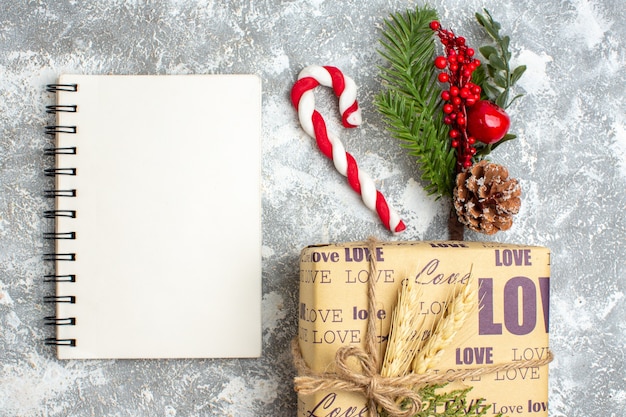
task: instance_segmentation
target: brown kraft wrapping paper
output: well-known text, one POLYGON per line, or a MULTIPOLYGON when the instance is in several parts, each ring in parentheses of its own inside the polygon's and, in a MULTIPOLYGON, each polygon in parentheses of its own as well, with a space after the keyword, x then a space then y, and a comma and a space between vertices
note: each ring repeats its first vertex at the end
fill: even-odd
MULTIPOLYGON (((310 246, 302 250, 300 258, 300 283, 298 344, 304 361, 313 372, 333 371, 336 350, 341 346, 354 345, 363 347, 369 313, 367 289, 369 278, 375 281, 376 305, 374 313, 380 359, 384 356, 392 315, 403 279, 411 279, 423 289, 418 308, 426 320, 422 336, 425 340, 436 317, 443 312, 452 292, 464 285, 478 285, 478 305, 431 372, 444 373, 456 370, 516 362, 543 360, 550 354, 548 340, 550 253, 548 248, 485 242, 376 242, 375 249, 364 242, 357 242, 310 246), (374 276, 370 277, 370 255, 376 266, 374 276)), ((445 389, 472 388, 466 397, 468 407, 473 404, 488 407, 486 415, 529 416, 548 417, 548 365, 500 371, 449 383, 445 389)), ((298 394, 298 417, 334 417, 368 416, 367 403, 362 394, 335 390, 324 390, 308 395, 298 394)))

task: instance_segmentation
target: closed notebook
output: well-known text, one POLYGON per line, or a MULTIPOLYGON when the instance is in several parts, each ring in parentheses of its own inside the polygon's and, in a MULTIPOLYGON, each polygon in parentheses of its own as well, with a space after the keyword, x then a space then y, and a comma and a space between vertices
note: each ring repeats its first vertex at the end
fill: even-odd
POLYGON ((45 299, 56 306, 56 314, 45 319, 56 328, 56 335, 45 342, 56 347, 59 359, 116 358, 179 358, 258 357, 261 351, 261 227, 260 172, 261 82, 253 75, 110 76, 64 75, 47 90, 56 94, 56 104, 47 109, 56 115, 55 126, 47 126, 47 132, 55 137, 54 146, 46 150, 54 167, 45 171, 56 180, 54 188, 45 193, 55 201, 55 208, 44 213, 56 226, 45 238, 54 240, 55 250, 45 258, 55 264, 55 272, 45 277, 56 286, 56 294, 45 299))

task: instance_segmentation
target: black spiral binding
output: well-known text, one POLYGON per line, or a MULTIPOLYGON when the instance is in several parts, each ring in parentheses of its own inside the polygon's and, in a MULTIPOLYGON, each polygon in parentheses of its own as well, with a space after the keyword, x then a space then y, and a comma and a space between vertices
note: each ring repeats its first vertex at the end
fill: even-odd
MULTIPOLYGON (((44 324, 52 326, 76 326, 76 317, 63 317, 49 316, 44 318, 44 324)), ((77 196, 77 189, 54 189, 44 190, 44 197, 49 198, 71 198, 77 196)), ((56 125, 45 126, 45 131, 47 135, 55 136, 59 133, 68 134, 77 134, 77 126, 56 125)), ((55 253, 44 253, 44 260, 52 262, 74 262, 76 258, 76 253, 55 253)), ((58 167, 44 169, 45 176, 54 177, 62 175, 77 176, 77 169, 73 167, 58 167)), ((76 218, 78 213, 74 210, 56 210, 44 210, 44 218, 50 219, 65 218, 76 218)), ((44 149, 44 155, 56 157, 56 155, 77 155, 77 147, 51 147, 44 149)), ((63 232, 56 231, 44 233, 44 240, 76 240, 76 231, 63 232)), ((46 107, 46 112, 51 114, 62 113, 75 113, 79 109, 76 105, 54 104, 46 107)), ((61 275, 55 274, 44 275, 44 282, 63 283, 72 283, 76 282, 75 274, 61 275)), ((78 84, 48 84, 46 91, 54 93, 61 91, 66 92, 78 92, 78 84)), ((76 296, 44 296, 44 302, 53 304, 62 303, 76 304, 76 296)), ((61 339, 55 338, 45 338, 44 345, 65 346, 76 347, 76 339, 61 339)))
POLYGON ((46 91, 49 92, 53 92, 55 93, 59 91, 73 92, 77 92, 78 90, 78 85, 76 84, 48 84, 46 87, 46 91))
POLYGON ((75 155, 77 153, 76 151, 76 147, 63 147, 59 148, 57 147, 53 147, 51 148, 45 148, 44 151, 44 155, 49 156, 53 156, 61 154, 71 155, 75 155))

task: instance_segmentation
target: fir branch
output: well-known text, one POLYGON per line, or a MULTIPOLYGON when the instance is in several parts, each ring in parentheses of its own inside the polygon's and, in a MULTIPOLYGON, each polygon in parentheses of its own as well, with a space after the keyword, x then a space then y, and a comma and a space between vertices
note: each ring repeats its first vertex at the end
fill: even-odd
MULTIPOLYGON (((483 401, 472 400, 468 401, 467 396, 472 389, 468 388, 455 390, 438 394, 436 391, 444 386, 438 385, 424 387, 420 392, 427 407, 413 417, 463 416, 485 416, 492 405, 486 405, 483 401)), ((495 417, 502 417, 501 413, 495 417)))
POLYGON ((451 195, 455 170, 455 157, 447 136, 448 128, 442 121, 440 87, 436 80, 434 68, 432 64, 435 53, 435 45, 429 23, 437 18, 436 11, 431 8, 418 6, 415 10, 391 15, 384 23, 381 42, 382 48, 379 52, 389 65, 379 68, 385 89, 376 97, 375 102, 379 110, 383 115, 389 131, 396 138, 402 141, 402 146, 409 150, 410 155, 415 156, 422 172, 421 179, 426 183, 425 188, 427 192, 438 196, 451 195))
MULTIPOLYGON (((444 388, 448 384, 441 384, 437 385, 427 385, 418 390, 423 402, 423 409, 412 417, 462 417, 475 417, 486 416, 492 404, 486 405, 483 400, 475 399, 469 401, 467 397, 472 388, 459 389, 446 392, 444 388), (443 388, 445 392, 440 393, 443 388)), ((494 417, 502 417, 501 412, 494 417)), ((385 416, 384 411, 380 416, 385 416)))

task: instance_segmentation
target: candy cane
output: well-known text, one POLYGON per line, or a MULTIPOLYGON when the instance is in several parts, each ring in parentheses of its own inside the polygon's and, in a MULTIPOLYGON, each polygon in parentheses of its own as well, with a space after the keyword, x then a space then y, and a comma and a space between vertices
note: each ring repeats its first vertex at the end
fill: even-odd
POLYGON ((318 147, 325 156, 333 160, 335 167, 339 173, 346 177, 351 187, 360 194, 365 205, 371 210, 377 212, 385 227, 395 233, 399 233, 407 228, 398 215, 387 203, 382 193, 377 190, 372 179, 364 172, 359 169, 353 156, 347 152, 339 139, 327 132, 325 121, 319 112, 315 110, 315 100, 312 90, 319 85, 333 88, 335 95, 339 97, 339 108, 342 118, 342 125, 347 128, 354 128, 361 124, 362 119, 360 109, 356 100, 356 85, 350 77, 343 75, 341 71, 335 67, 311 65, 305 68, 300 72, 291 92, 292 103, 298 112, 298 117, 304 131, 316 140, 318 147))

